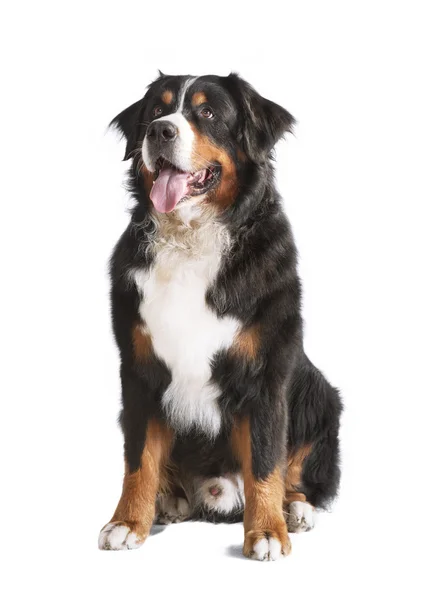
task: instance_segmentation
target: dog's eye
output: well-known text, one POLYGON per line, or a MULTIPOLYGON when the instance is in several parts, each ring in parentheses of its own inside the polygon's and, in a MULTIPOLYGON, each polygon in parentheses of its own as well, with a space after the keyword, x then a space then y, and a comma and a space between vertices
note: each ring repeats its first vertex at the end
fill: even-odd
POLYGON ((152 112, 154 117, 158 117, 162 115, 163 111, 163 108, 160 106, 155 106, 152 112))
POLYGON ((209 119, 213 118, 214 115, 211 109, 207 107, 205 107, 200 111, 200 115, 204 118, 209 119))

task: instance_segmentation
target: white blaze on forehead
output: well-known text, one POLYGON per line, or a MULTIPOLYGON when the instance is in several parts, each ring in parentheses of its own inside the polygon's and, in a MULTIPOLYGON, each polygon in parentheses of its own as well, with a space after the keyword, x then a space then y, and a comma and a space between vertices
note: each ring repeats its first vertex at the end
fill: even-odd
POLYGON ((179 100, 177 112, 182 113, 183 108, 186 94, 189 88, 198 78, 199 77, 191 77, 193 78, 188 78, 184 83, 179 93, 179 100))
MULTIPOLYGON (((183 108, 187 91, 192 84, 196 81, 197 77, 193 77, 186 80, 181 87, 178 96, 178 106, 176 112, 156 119, 156 121, 167 121, 173 123, 178 128, 178 136, 174 144, 174 150, 172 160, 175 166, 184 171, 189 172, 193 171, 192 157, 194 134, 192 129, 189 123, 182 113, 183 108)), ((142 147, 142 154, 144 164, 149 171, 155 172, 155 162, 150 157, 147 136, 145 136, 142 147)))

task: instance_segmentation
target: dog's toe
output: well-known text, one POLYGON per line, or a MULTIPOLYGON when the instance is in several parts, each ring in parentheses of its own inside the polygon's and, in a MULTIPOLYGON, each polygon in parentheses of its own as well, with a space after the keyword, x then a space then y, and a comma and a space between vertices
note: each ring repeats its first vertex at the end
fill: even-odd
POLYGON ((190 509, 189 504, 186 499, 169 495, 167 496, 163 496, 158 499, 157 506, 157 515, 156 522, 160 524, 168 524, 181 522, 187 519, 190 514, 190 509))
POLYGON ((313 506, 307 502, 295 501, 289 504, 286 515, 288 530, 293 533, 299 533, 311 530, 315 524, 315 510, 313 506))
POLYGON ((282 527, 278 527, 273 530, 253 530, 246 533, 244 547, 244 556, 261 561, 274 561, 280 558, 288 555, 291 551, 291 545, 284 522, 282 527))
POLYGON ((143 543, 125 522, 110 522, 102 529, 99 535, 98 544, 99 549, 104 550, 123 550, 136 549, 143 543))

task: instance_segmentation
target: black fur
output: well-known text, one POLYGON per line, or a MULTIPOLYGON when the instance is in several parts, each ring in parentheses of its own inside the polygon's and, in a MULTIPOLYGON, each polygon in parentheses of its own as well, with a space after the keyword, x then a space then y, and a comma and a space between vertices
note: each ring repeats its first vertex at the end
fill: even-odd
MULTIPOLYGON (((221 351, 212 360, 212 378, 223 390, 219 401, 224 425, 221 434, 213 442, 196 432, 176 438, 172 459, 187 473, 212 476, 239 470, 238 464, 232 453, 229 437, 233 420, 247 415, 251 419, 253 471, 257 478, 264 478, 291 453, 302 446, 312 444, 312 452, 304 463, 302 490, 313 505, 323 507, 336 495, 339 481, 338 431, 341 402, 338 393, 304 355, 301 310, 301 286, 297 271, 297 254, 291 230, 274 183, 271 152, 277 140, 292 129, 294 119, 286 110, 262 97, 236 74, 227 77, 208 76, 197 79, 197 86, 214 93, 222 119, 215 124, 200 123, 190 113, 186 115, 201 131, 227 150, 235 162, 239 180, 239 194, 221 217, 228 228, 233 242, 233 251, 224 258, 219 274, 206 295, 206 303, 219 316, 234 316, 247 326, 257 325, 262 329, 261 346, 255 360, 246 360, 221 351), (245 154, 245 159, 238 158, 240 149, 245 154)), ((136 363, 133 356, 131 330, 138 318, 139 294, 129 274, 130 269, 149 266, 153 258, 147 249, 148 225, 144 225, 144 217, 152 208, 140 175, 138 150, 145 134, 152 108, 165 89, 179 89, 184 78, 161 75, 149 88, 145 97, 118 115, 111 123, 127 137, 125 160, 132 158, 128 184, 136 203, 131 215, 131 222, 116 246, 111 261, 111 301, 115 337, 120 351, 123 407, 121 421, 125 439, 125 456, 131 470, 137 470, 144 443, 147 420, 154 415, 162 419, 161 397, 171 380, 171 372, 161 360, 153 357, 144 367, 136 363)))
POLYGON ((255 162, 259 162, 260 158, 264 161, 275 145, 284 134, 292 131, 295 121, 292 115, 285 109, 271 101, 264 98, 257 93, 252 86, 235 74, 231 74, 226 81, 226 85, 237 101, 242 112, 242 124, 238 140, 249 157, 255 162))

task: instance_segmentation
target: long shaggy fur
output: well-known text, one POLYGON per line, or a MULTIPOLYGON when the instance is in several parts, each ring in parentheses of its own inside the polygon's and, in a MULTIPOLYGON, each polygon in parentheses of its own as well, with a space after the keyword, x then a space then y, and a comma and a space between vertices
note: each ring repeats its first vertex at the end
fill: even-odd
MULTIPOLYGON (((115 118, 112 123, 126 138, 126 159, 132 159, 127 184, 135 201, 130 224, 118 242, 111 259, 111 298, 114 333, 120 351, 123 407, 121 421, 125 439, 125 459, 131 473, 139 469, 147 424, 154 417, 176 429, 171 458, 178 475, 175 482, 238 475, 240 464, 232 448, 230 439, 233 423, 248 418, 251 426, 252 471, 255 478, 265 480, 279 464, 285 478, 287 459, 303 448, 311 449, 304 461, 297 489, 315 507, 326 507, 337 493, 340 476, 338 438, 341 403, 339 394, 304 354, 301 309, 301 285, 297 270, 297 253, 291 229, 275 184, 271 158, 273 147, 294 126, 294 119, 286 110, 262 97, 236 74, 227 77, 205 76, 190 85, 203 92, 218 105, 216 122, 201 122, 195 114, 190 95, 185 114, 193 129, 212 145, 213 150, 220 148, 235 179, 232 196, 220 197, 218 190, 207 197, 196 212, 190 210, 161 215, 153 209, 141 160, 141 148, 154 107, 166 89, 177 98, 186 78, 162 75, 149 87, 146 95, 115 118), (237 324, 235 343, 219 348, 210 358, 210 384, 218 391, 216 400, 220 416, 220 428, 211 434, 196 424, 184 430, 174 423, 173 412, 165 408, 164 398, 174 387, 172 368, 154 349, 144 363, 136 359, 132 332, 136 324, 146 327, 141 317, 144 298, 136 273, 150 273, 162 263, 172 275, 185 257, 198 263, 206 254, 217 257, 204 296, 205 305, 220 324, 226 319, 237 324)), ((241 519, 243 504, 228 515, 214 514, 199 501, 192 516, 216 521, 241 519)))

